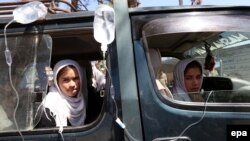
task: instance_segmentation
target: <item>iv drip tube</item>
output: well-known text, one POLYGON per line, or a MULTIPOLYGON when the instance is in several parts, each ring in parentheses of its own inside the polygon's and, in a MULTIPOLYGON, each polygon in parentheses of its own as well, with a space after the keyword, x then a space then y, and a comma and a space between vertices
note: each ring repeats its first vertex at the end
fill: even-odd
MULTIPOLYGON (((208 96, 204 104, 204 108, 203 113, 200 119, 195 122, 190 124, 181 132, 179 136, 175 137, 168 137, 156 138, 151 141, 162 141, 166 140, 173 141, 178 141, 179 139, 183 139, 183 134, 189 129, 193 126, 198 124, 204 119, 206 112, 207 107, 207 103, 209 99, 213 92, 213 89, 208 95, 208 96)), ((190 141, 192 140, 188 137, 186 138, 184 138, 190 141)))
POLYGON ((11 71, 12 59, 11 52, 8 47, 7 40, 6 30, 9 25, 16 20, 13 20, 15 19, 11 20, 5 27, 4 30, 5 46, 6 47, 5 50, 5 54, 6 62, 8 66, 9 69, 8 70, 10 83, 11 87, 14 91, 16 95, 17 100, 13 115, 14 117, 14 122, 17 129, 22 139, 22 141, 24 141, 24 138, 20 130, 16 120, 16 115, 17 109, 19 105, 19 95, 13 84, 12 79, 11 71))

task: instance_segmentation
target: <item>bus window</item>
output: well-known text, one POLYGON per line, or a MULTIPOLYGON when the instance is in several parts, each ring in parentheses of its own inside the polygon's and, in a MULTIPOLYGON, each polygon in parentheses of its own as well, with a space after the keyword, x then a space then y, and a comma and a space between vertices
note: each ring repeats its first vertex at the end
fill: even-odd
MULTIPOLYGON (((193 42, 186 44, 184 43, 175 50, 179 50, 183 52, 182 60, 186 58, 192 58, 198 61, 202 65, 203 71, 203 81, 201 89, 199 93, 189 94, 190 97, 196 96, 202 96, 204 102, 206 101, 216 103, 235 103, 250 102, 250 96, 246 93, 250 92, 250 74, 248 73, 249 65, 250 41, 249 43, 250 34, 247 32, 209 32, 205 33, 185 33, 186 38, 193 42), (214 69, 215 73, 208 75, 206 74, 205 65, 205 60, 207 53, 205 47, 208 43, 211 50, 211 53, 215 59, 214 62, 214 69), (198 40, 198 36, 203 39, 202 41, 198 40), (212 91, 212 94, 209 93, 212 91)), ((167 56, 162 56, 161 67, 161 71, 159 71, 157 75, 158 79, 167 79, 160 82, 171 90, 173 90, 174 80, 174 74, 173 76, 174 68, 179 61, 175 57, 167 56)), ((161 49, 161 54, 167 55, 168 54, 161 49)), ((180 36, 180 34, 176 35, 172 34, 172 36, 180 36)), ((193 100, 192 102, 202 102, 193 100)))
POLYGON ((42 97, 46 94, 47 90, 47 78, 44 70, 45 66, 50 66, 50 61, 52 49, 52 41, 50 35, 23 35, 21 36, 12 36, 7 38, 7 39, 13 62, 9 68, 5 61, 4 51, 5 49, 4 38, 0 38, 1 45, 0 64, 1 68, 0 73, 1 73, 0 80, 1 85, 0 89, 1 95, 0 103, 1 109, 1 113, 3 113, 3 117, 1 120, 1 126, 0 128, 2 132, 11 131, 16 130, 16 124, 18 124, 20 130, 29 130, 34 128, 38 121, 41 111, 37 110, 40 104, 42 97), (17 110, 16 108, 16 103, 19 103, 17 110), (14 120, 13 116, 14 112, 16 116, 14 120))
POLYGON ((209 100, 215 102, 237 102, 235 103, 242 102, 250 102, 249 96, 245 93, 249 92, 250 80, 249 78, 250 76, 248 72, 249 66, 249 55, 250 51, 249 32, 222 32, 217 35, 212 37, 211 37, 202 43, 195 46, 191 49, 183 53, 188 56, 193 56, 196 58, 200 58, 200 60, 205 66, 205 60, 207 53, 203 51, 205 51, 205 45, 209 45, 212 53, 215 59, 215 65, 213 71, 216 71, 215 75, 210 76, 204 75, 205 77, 203 85, 204 91, 209 91, 214 90, 214 94, 212 95, 213 99, 209 100), (207 77, 213 77, 211 78, 205 78, 207 77))
POLYGON ((0 107, 0 112, 2 113, 1 124, 0 128, 2 132, 16 131, 16 123, 21 131, 39 129, 46 127, 40 126, 41 119, 44 113, 44 109, 42 103, 49 91, 48 80, 48 75, 45 68, 50 67, 53 69, 54 65, 60 60, 69 59, 75 60, 86 71, 87 91, 88 93, 86 99, 86 117, 84 125, 88 125, 97 120, 101 112, 103 105, 103 97, 105 96, 106 74, 106 68, 103 63, 100 49, 96 42, 92 39, 93 43, 88 43, 83 40, 90 40, 88 35, 84 36, 80 33, 79 34, 68 32, 61 37, 63 31, 60 31, 60 34, 51 36, 49 35, 28 35, 9 37, 8 38, 9 47, 12 54, 13 62, 11 69, 12 74, 11 76, 11 82, 8 73, 9 69, 6 63, 4 53, 5 47, 4 38, 0 38, 1 44, 1 52, 0 57, 2 58, 0 64, 2 69, 0 78, 1 82, 0 88, 1 92, 0 107), (13 116, 15 109, 15 105, 18 100, 19 104, 15 114, 15 119, 13 116), (75 43, 74 46, 70 46, 71 41, 75 43), (16 92, 10 83, 12 82, 16 92), (81 50, 84 45, 85 49, 81 50), (94 44, 96 48, 93 48, 94 44))

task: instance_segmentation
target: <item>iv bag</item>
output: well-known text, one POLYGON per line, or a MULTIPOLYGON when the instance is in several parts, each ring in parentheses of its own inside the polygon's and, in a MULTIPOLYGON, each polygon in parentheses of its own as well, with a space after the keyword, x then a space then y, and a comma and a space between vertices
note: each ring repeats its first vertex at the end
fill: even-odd
POLYGON ((22 24, 26 24, 31 23, 39 19, 44 19, 47 13, 47 7, 41 2, 37 1, 33 1, 33 2, 28 3, 15 9, 14 9, 13 13, 14 19, 15 21, 22 24))
POLYGON ((101 4, 101 6, 100 4, 95 12, 94 23, 94 37, 96 41, 102 44, 101 49, 101 50, 105 52, 107 49, 107 45, 111 43, 114 39, 115 33, 115 28, 114 9, 111 7, 107 5, 101 4))

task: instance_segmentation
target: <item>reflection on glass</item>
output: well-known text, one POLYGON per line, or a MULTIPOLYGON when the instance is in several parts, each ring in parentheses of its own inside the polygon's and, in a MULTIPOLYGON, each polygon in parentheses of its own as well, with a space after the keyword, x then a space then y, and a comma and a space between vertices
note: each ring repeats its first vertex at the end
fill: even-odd
MULTIPOLYGON (((18 92, 20 98, 19 105, 16 115, 17 124, 21 130, 25 130, 32 129, 36 123, 35 116, 39 103, 39 97, 46 93, 47 89, 47 80, 46 75, 44 70, 45 66, 49 66, 50 63, 51 49, 52 44, 51 37, 47 35, 21 35, 23 36, 9 37, 7 38, 12 55, 13 59, 12 70, 12 77, 13 83, 18 92)), ((4 51, 5 47, 3 38, 0 38, 0 88, 0 107, 1 105, 0 112, 2 113, 6 113, 6 118, 0 119, 1 123, 5 123, 4 125, 0 124, 1 126, 0 128, 2 132, 16 130, 16 128, 13 123, 13 114, 16 102, 16 97, 14 92, 11 87, 9 82, 8 71, 8 67, 4 58, 4 51), (6 120, 8 122, 2 122, 6 120)))
MULTIPOLYGON (((206 75, 206 71, 204 69, 203 80, 202 84, 201 92, 193 93, 188 93, 189 96, 192 102, 203 102, 207 100, 208 95, 213 89, 213 92, 207 102, 226 103, 243 103, 250 102, 249 96, 250 88, 250 56, 250 32, 225 32, 221 31, 219 32, 203 32, 177 33, 175 34, 171 33, 171 38, 168 34, 160 36, 165 38, 163 39, 170 42, 174 42, 172 37, 177 37, 177 39, 183 37, 179 46, 174 47, 167 46, 166 50, 169 49, 173 52, 183 52, 184 57, 189 58, 193 58, 197 60, 202 64, 203 68, 205 68, 205 59, 208 52, 205 47, 209 47, 213 56, 215 60, 214 71, 216 71, 216 75, 206 75), (169 37, 172 40, 168 40, 169 37), (184 43, 188 42, 188 44, 184 43)), ((168 86, 172 91, 174 77, 173 72, 178 60, 173 57, 168 57, 168 59, 166 55, 164 59, 162 56, 162 64, 161 71, 166 73, 168 80, 168 86)), ((183 101, 174 94, 174 99, 183 101)), ((162 54, 168 54, 163 51, 162 54)))

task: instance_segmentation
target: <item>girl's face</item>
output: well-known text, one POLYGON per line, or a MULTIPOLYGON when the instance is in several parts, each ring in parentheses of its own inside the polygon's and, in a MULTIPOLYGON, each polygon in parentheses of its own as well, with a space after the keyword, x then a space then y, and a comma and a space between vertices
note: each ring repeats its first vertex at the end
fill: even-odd
POLYGON ((184 81, 187 92, 199 92, 200 90, 202 75, 200 69, 197 67, 193 68, 191 68, 187 69, 186 73, 184 75, 184 81))
POLYGON ((60 70, 63 71, 58 77, 58 85, 63 94, 64 94, 71 97, 75 97, 77 95, 80 90, 80 80, 79 75, 76 69, 74 68, 63 68, 66 70, 60 70))

